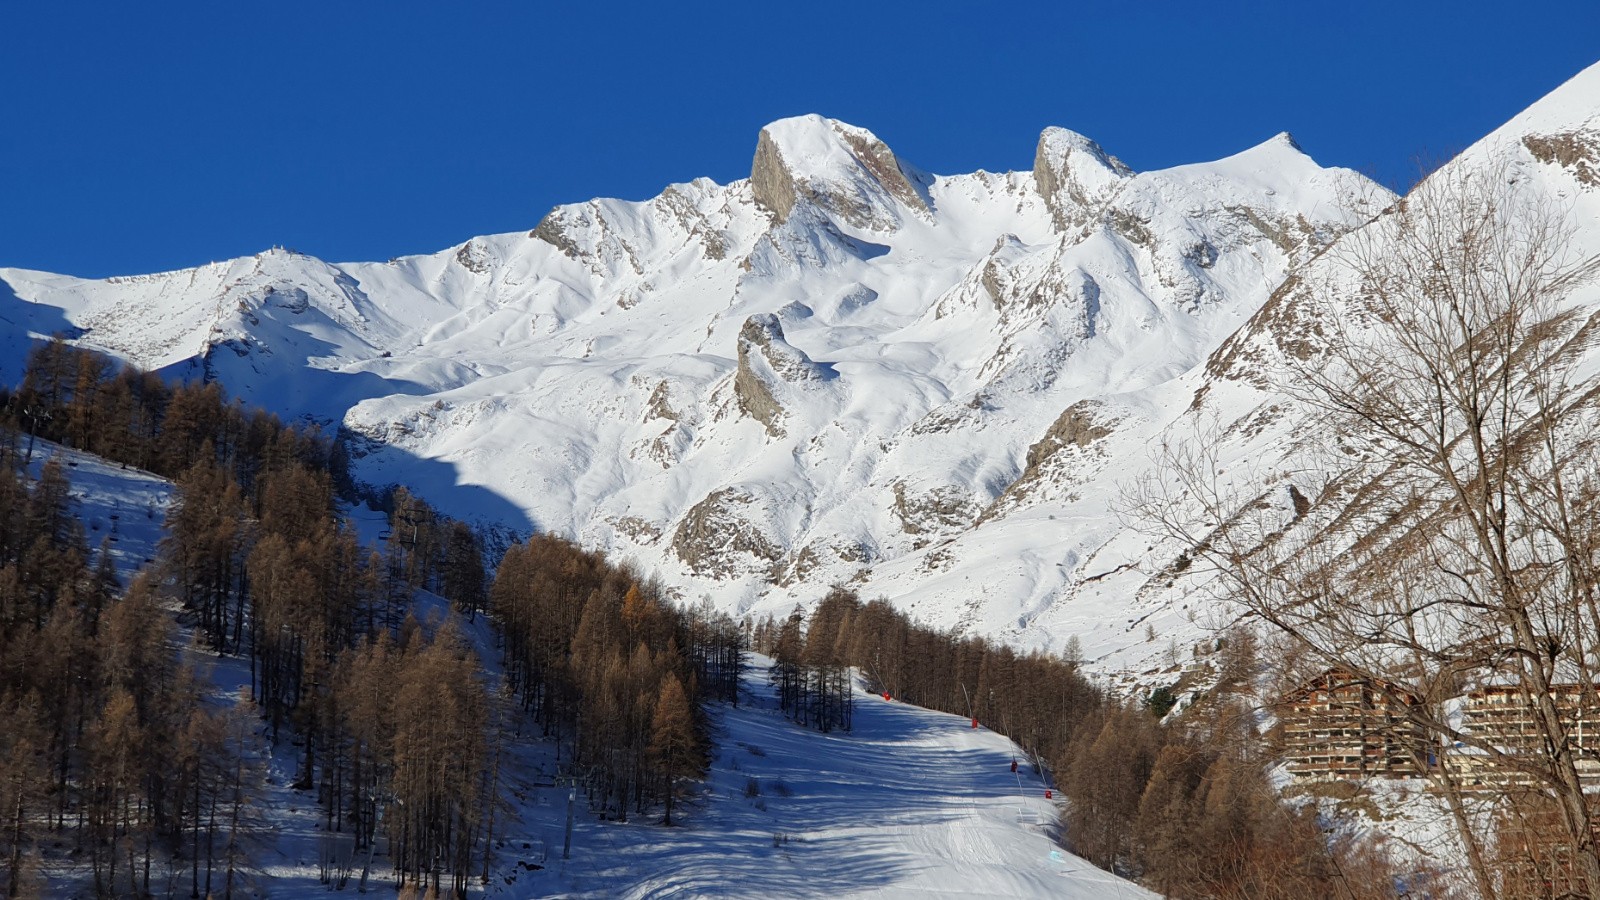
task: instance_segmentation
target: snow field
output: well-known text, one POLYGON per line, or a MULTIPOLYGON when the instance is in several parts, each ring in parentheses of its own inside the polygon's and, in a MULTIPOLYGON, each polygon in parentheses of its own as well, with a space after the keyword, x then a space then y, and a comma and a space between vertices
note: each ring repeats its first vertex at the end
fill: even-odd
POLYGON ((740 707, 716 707, 716 756, 702 791, 683 811, 682 827, 664 828, 654 824, 581 821, 574 833, 572 859, 560 861, 558 833, 547 868, 495 889, 495 895, 642 898, 693 897, 791 897, 1146 898, 1154 895, 1060 850, 1055 841, 1057 810, 1041 780, 1008 739, 959 717, 915 707, 856 689, 854 730, 823 734, 786 720, 767 681, 767 660, 754 655, 740 707), (1017 775, 1009 770, 1013 757, 1021 761, 1017 775))

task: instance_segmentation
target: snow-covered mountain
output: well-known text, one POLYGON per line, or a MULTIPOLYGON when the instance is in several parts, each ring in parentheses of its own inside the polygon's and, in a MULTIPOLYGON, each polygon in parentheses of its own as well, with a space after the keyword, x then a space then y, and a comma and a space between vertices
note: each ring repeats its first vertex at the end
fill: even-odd
MULTIPOLYGON (((1337 505, 1351 502, 1376 474, 1362 459, 1339 459, 1342 435, 1290 383, 1292 358, 1307 359, 1326 335, 1355 320, 1343 299, 1319 295, 1319 286, 1350 283, 1353 246, 1380 247, 1390 233, 1387 211, 1275 285, 1267 302, 1197 368, 1165 383, 1068 408, 1028 455, 1032 471, 1003 495, 994 521, 959 535, 943 552, 950 561, 938 575, 921 575, 913 558, 875 569, 869 588, 912 582, 929 604, 946 603, 974 584, 991 599, 981 609, 994 616, 996 604, 1032 596, 1039 605, 1020 604, 1016 632, 1026 642, 1047 643, 1073 633, 1103 667, 1123 672, 1172 672, 1189 657, 1190 643, 1230 620, 1235 611, 1215 607, 1203 575, 1184 574, 1189 547, 1161 543, 1117 516, 1126 487, 1155 468, 1154 446, 1180 448, 1173 454, 1212 466, 1216 482, 1238 500, 1274 506, 1285 524, 1301 515, 1309 497, 1337 505), (1053 556, 1062 564, 1059 576, 1033 561, 1053 556), (1319 496, 1319 486, 1342 479, 1344 489, 1319 496)), ((1600 260, 1600 64, 1581 73, 1455 158, 1432 177, 1459 184, 1465 172, 1503 178, 1532 203, 1545 205, 1572 226, 1567 261, 1600 260)), ((1571 322, 1600 322, 1600 284, 1590 280, 1564 299, 1571 322)), ((1600 355, 1592 341, 1574 340, 1581 356, 1572 370, 1580 380, 1600 377, 1600 355)), ((1321 518, 1336 519, 1343 505, 1321 518)))
MULTIPOLYGON (((1073 633, 1106 668, 1134 669, 1206 624, 1111 510, 1120 483, 1150 465, 1149 442, 1194 434, 1202 416, 1239 435, 1229 452, 1281 460, 1299 423, 1289 414, 1252 428, 1280 398, 1215 353, 1224 342, 1268 341, 1285 320, 1261 312, 1284 279, 1393 200, 1353 171, 1319 167, 1285 134, 1220 161, 1137 174, 1085 136, 1052 127, 1039 138, 1033 171, 940 176, 917 169, 865 130, 813 115, 772 123, 759 134, 750 178, 722 186, 700 178, 642 202, 599 200, 555 208, 529 232, 480 237, 433 255, 338 265, 282 250, 177 272, 98 280, 0 268, 0 321, 7 344, 58 330, 148 368, 217 378, 255 403, 344 426, 363 481, 410 483, 449 514, 565 534, 639 563, 688 600, 705 595, 733 610, 784 612, 842 582, 902 604, 923 620, 1055 648, 1073 633)), ((1487 140, 1510 146, 1548 189, 1597 211, 1600 67, 1584 73, 1487 140)))

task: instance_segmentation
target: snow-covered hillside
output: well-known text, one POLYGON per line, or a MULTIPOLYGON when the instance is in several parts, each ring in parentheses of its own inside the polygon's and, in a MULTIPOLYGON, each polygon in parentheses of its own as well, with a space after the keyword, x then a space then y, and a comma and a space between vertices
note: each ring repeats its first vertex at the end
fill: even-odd
MULTIPOLYGON (((752 655, 744 677, 741 706, 710 706, 717 740, 708 777, 691 787, 672 828, 662 828, 657 815, 627 823, 596 820, 578 794, 570 858, 561 858, 569 788, 555 784, 560 765, 553 744, 531 737, 507 743, 500 776, 505 791, 489 882, 472 896, 517 898, 533 896, 633 897, 700 896, 749 897, 1123 897, 1133 900, 1153 895, 1058 848, 1057 803, 1045 797, 1046 785, 1012 741, 959 717, 890 701, 856 686, 853 731, 825 734, 797 725, 780 712, 767 673, 771 660, 752 655)), ((303 756, 296 740, 271 745, 266 722, 254 715, 242 750, 251 764, 254 805, 247 819, 246 857, 237 885, 246 896, 289 898, 330 891, 323 874, 346 866, 357 878, 363 855, 352 851, 349 831, 329 831, 316 792, 294 788, 303 756)), ((124 583, 155 558, 176 488, 166 480, 41 440, 32 459, 33 476, 54 458, 70 482, 71 512, 97 547, 103 541, 124 583)), ((186 624, 179 642, 186 660, 207 683, 208 704, 229 707, 248 694, 251 666, 245 658, 216 655, 191 639, 186 624)), ((87 892, 87 862, 75 854, 51 852, 40 865, 53 896, 87 892)), ((494 630, 482 617, 457 623, 494 680, 501 674, 494 630)), ((434 623, 450 608, 440 597, 418 592, 418 617, 434 623)), ((389 860, 379 856, 373 881, 387 889, 389 860)), ((157 874, 169 885, 183 883, 182 860, 178 868, 157 874)))
MULTIPOLYGON (((747 677, 748 703, 717 708, 718 754, 686 827, 584 822, 574 835, 573 859, 563 862, 555 845, 544 869, 521 875, 495 889, 507 896, 648 897, 785 897, 1144 898, 1156 896, 1061 849, 1055 844, 1057 807, 1026 760, 1012 773, 1017 748, 1007 739, 985 729, 972 730, 964 718, 885 700, 857 689, 853 731, 823 734, 796 726, 779 712, 762 657, 753 657, 756 667, 747 677)), ((540 799, 545 814, 561 805, 540 799)), ((559 840, 549 819, 540 825, 559 840)))
MULTIPOLYGON (((1285 523, 1298 515, 1295 496, 1316 497, 1327 480, 1342 477, 1364 478, 1339 449, 1339 437, 1321 413, 1297 398, 1287 360, 1309 358, 1309 349, 1354 317, 1341 301, 1319 294, 1318 286, 1350 283, 1353 245, 1381 246, 1391 222, 1380 217, 1295 271, 1260 310, 1198 368, 1166 384, 1067 411, 1035 451, 1043 461, 1037 480, 1022 479, 1011 491, 1023 497, 993 524, 961 535, 947 551, 955 563, 935 580, 911 573, 913 559, 878 569, 868 587, 883 590, 914 581, 932 604, 962 593, 960 584, 984 582, 990 593, 1013 598, 1035 591, 1047 606, 1029 618, 1023 633, 1042 643, 1061 633, 1077 633, 1091 655, 1108 655, 1119 672, 1169 670, 1189 658, 1189 642, 1215 625, 1226 624, 1232 611, 1215 606, 1201 579, 1180 576, 1188 547, 1156 543, 1118 518, 1112 481, 1125 485, 1153 470, 1153 446, 1183 448, 1215 467, 1216 480, 1241 502, 1256 499, 1282 510, 1285 523), (1078 568, 1062 582, 1039 578, 1043 567, 1026 565, 1031 555, 1070 553, 1078 568), (1011 558, 997 567, 985 561, 1002 557, 1002 547, 1011 558)), ((1600 69, 1597 64, 1579 75, 1448 163, 1434 178, 1459 182, 1465 173, 1503 178, 1530 203, 1543 204, 1572 227, 1571 244, 1558 253, 1571 263, 1600 256, 1600 69)), ((1565 299, 1579 323, 1600 313, 1600 285, 1590 280, 1565 299)), ((1590 342, 1573 372, 1580 382, 1600 375, 1600 358, 1590 342)))
MULTIPOLYGON (((1024 645, 1057 647, 1074 633, 1101 668, 1140 669, 1199 635, 1207 619, 1146 555, 1147 544, 1111 514, 1119 484, 1150 465, 1149 442, 1193 435, 1203 419, 1242 435, 1228 452, 1271 462, 1304 423, 1282 416, 1274 428, 1244 428, 1273 398, 1258 382, 1206 359, 1256 315, 1239 342, 1283 326, 1258 314, 1283 280, 1345 232, 1370 220, 1393 198, 1352 172, 1320 168, 1284 134, 1221 161, 1136 174, 1088 138, 1053 127, 1041 135, 1032 172, 935 176, 913 167, 865 130, 812 115, 773 123, 758 136, 751 178, 723 186, 697 179, 643 202, 603 200, 555 208, 530 232, 479 237, 434 255, 338 266, 282 250, 179 272, 95 281, 0 269, 0 315, 9 341, 57 330, 150 368, 216 377, 254 402, 344 426, 359 478, 374 484, 405 482, 454 515, 553 531, 639 562, 687 600, 706 595, 734 611, 781 612, 842 582, 894 600, 928 622, 992 633, 1024 645)), ((1590 69, 1497 134, 1550 189, 1583 205, 1594 202, 1600 69, 1590 69), (1573 135, 1578 152, 1536 154, 1519 141, 1530 134, 1573 135)))

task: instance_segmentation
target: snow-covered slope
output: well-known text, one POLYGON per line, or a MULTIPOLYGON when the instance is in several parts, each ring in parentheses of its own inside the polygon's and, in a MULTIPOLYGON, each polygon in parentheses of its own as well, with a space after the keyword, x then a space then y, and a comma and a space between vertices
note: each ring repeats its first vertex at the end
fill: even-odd
POLYGON ((779 712, 763 659, 755 656, 756 667, 747 677, 748 703, 717 709, 720 744, 712 771, 683 828, 584 822, 574 837, 573 859, 561 862, 558 848, 545 867, 495 889, 506 896, 653 897, 1097 898, 1142 900, 1156 895, 1065 852, 1054 843, 1058 808, 1025 760, 1015 775, 1009 768, 1017 747, 997 733, 969 728, 966 719, 891 701, 857 690, 853 731, 822 734, 796 726, 779 712))
MULTIPOLYGON (((967 719, 883 699, 856 686, 853 731, 824 734, 793 724, 778 711, 765 657, 751 657, 740 707, 712 706, 717 742, 710 771, 675 813, 676 828, 661 828, 654 816, 628 823, 597 821, 579 795, 570 860, 561 857, 568 788, 554 785, 559 764, 554 746, 538 740, 511 741, 500 764, 506 811, 498 817, 492 873, 480 896, 515 898, 534 896, 635 897, 696 896, 747 897, 992 897, 1145 898, 1153 895, 1058 848, 1057 804, 1045 797, 1046 787, 1011 740, 986 729, 972 729, 967 719)), ((322 880, 324 865, 353 858, 348 834, 324 831, 326 815, 314 792, 295 789, 302 753, 290 740, 273 747, 261 721, 245 747, 256 774, 241 892, 254 897, 302 897, 331 890, 322 880)), ((103 540, 124 583, 155 557, 175 487, 167 480, 40 440, 30 469, 36 478, 47 459, 57 459, 69 480, 72 512, 96 547, 103 540)), ((246 659, 214 655, 189 637, 186 624, 180 642, 186 659, 208 683, 211 704, 234 704, 251 681, 246 659)), ((87 891, 87 865, 58 847, 45 854, 42 870, 56 896, 87 891)), ((482 618, 456 622, 495 680, 501 676, 491 625, 482 618)), ((419 619, 436 622, 450 605, 434 595, 418 592, 419 619)), ((378 857, 378 872, 387 872, 388 860, 378 857)))
MULTIPOLYGON (((213 376, 255 401, 345 427, 362 480, 411 483, 449 513, 559 532, 639 562, 687 600, 707 595, 731 610, 784 611, 842 582, 893 599, 926 620, 1053 647, 1075 633, 1103 668, 1141 668, 1200 634, 1205 618, 1145 560, 1146 544, 1110 513, 1118 484, 1149 465, 1148 442, 1191 435, 1204 417, 1253 436, 1229 452, 1280 459, 1290 427, 1245 429, 1270 399, 1260 384, 1205 361, 1254 315, 1248 336, 1281 327, 1258 313, 1287 275, 1392 199, 1358 174, 1319 167, 1284 134, 1220 161, 1136 174, 1088 138, 1054 127, 1040 136, 1032 172, 935 176, 913 167, 866 130, 810 115, 771 124, 758 136, 751 178, 723 186, 697 179, 642 202, 599 200, 555 208, 530 232, 479 237, 435 255, 336 266, 282 250, 181 272, 99 281, 0 269, 0 313, 11 333, 57 329, 148 367, 213 376)), ((1593 112, 1600 107, 1600 74, 1591 69, 1501 131, 1553 190, 1587 204, 1594 196, 1593 112), (1528 133, 1581 136, 1539 155, 1518 141, 1528 133)))
MULTIPOLYGON (((1075 633, 1090 657, 1103 667, 1170 683, 1214 627, 1228 624, 1234 612, 1216 604, 1200 578, 1182 576, 1186 547, 1157 544, 1118 514, 1122 490, 1155 466, 1153 447, 1179 448, 1206 462, 1240 499, 1258 498, 1282 510, 1285 523, 1297 515, 1294 489, 1304 497, 1318 496, 1318 480, 1341 476, 1338 462, 1320 473, 1306 471, 1308 458, 1331 459, 1326 449, 1338 442, 1321 416, 1286 390, 1286 361, 1329 332, 1328 317, 1348 320, 1348 313, 1310 286, 1348 281, 1348 258, 1341 246, 1381 234, 1387 224, 1381 217, 1298 269, 1240 329, 1211 354, 1204 365, 1168 382, 1114 396, 1104 395, 1069 407, 1029 452, 1029 472, 1012 484, 983 523, 930 554, 910 555, 874 569, 864 588, 871 594, 909 595, 916 609, 947 609, 966 601, 978 621, 999 623, 1022 643, 1051 645, 1075 633)), ((1435 177, 1454 178, 1462 171, 1499 173, 1537 201, 1563 213, 1574 228, 1570 261, 1600 257, 1600 68, 1593 66, 1457 157, 1435 177)), ((1600 311, 1600 284, 1588 283, 1568 299, 1582 321, 1600 311)), ((1591 344, 1576 370, 1579 377, 1600 377, 1600 357, 1591 344)))

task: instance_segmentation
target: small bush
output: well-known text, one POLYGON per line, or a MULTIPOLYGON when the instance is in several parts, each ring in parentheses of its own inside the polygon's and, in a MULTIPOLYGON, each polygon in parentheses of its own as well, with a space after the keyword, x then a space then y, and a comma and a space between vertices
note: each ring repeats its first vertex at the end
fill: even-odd
POLYGON ((1154 690, 1145 701, 1145 707, 1158 718, 1164 717, 1178 702, 1178 698, 1170 686, 1163 686, 1154 690))

